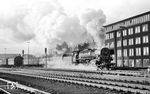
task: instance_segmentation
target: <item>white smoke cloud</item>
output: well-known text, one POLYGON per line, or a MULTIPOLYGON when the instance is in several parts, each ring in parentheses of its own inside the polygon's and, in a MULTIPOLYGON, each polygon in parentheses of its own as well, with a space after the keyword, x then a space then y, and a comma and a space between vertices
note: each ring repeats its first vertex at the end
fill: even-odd
MULTIPOLYGON (((34 43, 34 49, 31 50, 36 50, 36 53, 41 52, 43 52, 42 49, 35 49, 39 47, 38 46, 43 48, 46 47, 52 48, 56 48, 56 45, 59 44, 63 43, 64 41, 69 45, 73 46, 86 41, 93 41, 93 38, 98 44, 98 42, 102 43, 100 39, 104 39, 104 32, 102 29, 102 25, 103 25, 105 21, 105 17, 102 11, 100 10, 96 11, 96 10, 89 9, 87 10, 79 17, 76 15, 71 15, 67 14, 61 5, 56 1, 58 0, 52 0, 50 3, 49 0, 43 0, 45 1, 40 0, 36 1, 37 0, 31 0, 31 2, 26 3, 22 5, 21 1, 17 0, 14 0, 18 2, 16 3, 12 3, 12 8, 10 5, 10 11, 0 12, 0 35, 3 36, 0 40, 6 40, 5 36, 7 36, 7 41, 13 42, 11 41, 13 41, 18 43, 27 41, 31 41, 30 46, 31 47, 34 43)), ((91 65, 80 65, 76 66, 71 63, 71 60, 65 61, 62 60, 62 58, 54 58, 57 59, 50 62, 49 63, 49 67, 53 66, 53 68, 63 68, 84 69, 96 69, 95 66, 91 65)))
POLYGON ((74 16, 72 17, 73 16, 68 16, 67 14, 67 16, 58 12, 53 11, 55 12, 51 14, 46 16, 46 17, 41 20, 41 22, 38 27, 36 33, 37 31, 36 35, 37 40, 39 40, 39 39, 43 41, 43 39, 46 39, 44 44, 48 44, 52 47, 51 43, 52 45, 53 43, 54 47, 59 43, 63 43, 65 41, 69 44, 75 44, 73 45, 80 43, 84 41, 88 38, 88 34, 87 36, 86 32, 85 28, 84 28, 80 25, 79 20, 78 18, 74 16), (42 31, 44 32, 41 32, 42 31))
POLYGON ((82 14, 80 18, 81 22, 82 25, 86 28, 88 33, 94 38, 94 40, 97 44, 97 48, 101 48, 104 44, 105 38, 105 31, 103 27, 102 27, 106 20, 106 16, 104 14, 102 10, 87 9, 86 9, 83 14, 82 14))
MULTIPOLYGON (((57 44, 60 44, 64 42, 64 41, 68 43, 66 44, 72 45, 76 45, 85 41, 89 41, 94 39, 97 42, 102 40, 99 39, 104 39, 104 33, 102 29, 102 26, 105 21, 105 17, 102 11, 98 9, 98 11, 90 9, 82 14, 80 18, 76 15, 68 15, 63 8, 57 1, 58 0, 53 0, 50 2, 46 0, 45 1, 39 0, 36 2, 33 0, 30 1, 32 2, 29 2, 22 6, 22 3, 15 5, 13 2, 13 9, 10 8, 11 12, 7 12, 1 13, 0 20, 0 30, 1 32, 6 31, 4 32, 9 32, 9 36, 7 36, 7 38, 16 42, 21 42, 30 41, 35 42, 34 44, 44 47, 55 48, 57 44)), ((1 35, 6 36, 7 33, 4 33, 1 35)))

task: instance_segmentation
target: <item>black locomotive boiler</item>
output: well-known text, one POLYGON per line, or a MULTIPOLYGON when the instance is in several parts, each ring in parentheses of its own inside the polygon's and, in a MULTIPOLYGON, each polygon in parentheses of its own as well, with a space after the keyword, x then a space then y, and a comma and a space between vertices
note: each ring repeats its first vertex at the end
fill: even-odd
POLYGON ((73 52, 72 59, 72 63, 77 64, 81 64, 79 63, 85 64, 90 63, 91 60, 96 59, 96 56, 94 52, 95 52, 95 49, 87 49, 80 51, 81 50, 75 51, 73 52))

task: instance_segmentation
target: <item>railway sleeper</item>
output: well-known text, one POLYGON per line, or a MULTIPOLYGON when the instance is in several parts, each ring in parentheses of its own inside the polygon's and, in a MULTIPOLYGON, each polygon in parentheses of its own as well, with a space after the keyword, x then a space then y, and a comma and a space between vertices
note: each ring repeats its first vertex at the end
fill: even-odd
MULTIPOLYGON (((128 92, 133 92, 134 93, 139 92, 143 93, 143 92, 148 94, 150 92, 146 90, 146 91, 135 89, 137 90, 125 88, 124 87, 120 87, 116 86, 117 87, 106 85, 101 85, 99 84, 97 85, 89 83, 85 83, 81 82, 73 81, 75 82, 71 82, 75 84, 80 84, 81 86, 81 83, 83 84, 82 85, 86 84, 84 85, 92 87, 97 87, 101 88, 108 89, 108 88, 112 90, 115 89, 119 90, 120 92, 120 90, 128 92)), ((69 81, 64 81, 67 82, 69 81)))
MULTIPOLYGON (((124 84, 120 83, 122 84, 111 83, 104 81, 105 82, 99 81, 101 82, 89 80, 75 79, 68 78, 62 77, 57 77, 57 78, 69 80, 76 80, 86 82, 95 83, 104 84, 118 86, 125 87, 132 88, 145 90, 150 89, 150 87, 146 87, 146 88, 142 86, 135 87, 137 86, 134 85, 130 86, 129 84, 124 84)), ((55 78, 56 78, 56 77, 55 76, 55 78)))
MULTIPOLYGON (((110 80, 122 82, 128 83, 129 82, 133 83, 142 84, 142 83, 145 84, 145 81, 141 81, 141 82, 137 80, 137 81, 128 80, 124 79, 126 80, 116 79, 110 79, 104 78, 92 77, 87 76, 83 76, 80 78, 86 77, 84 78, 97 79, 106 80, 110 80)), ((71 76, 76 77, 81 77, 79 76, 67 75, 64 76, 69 77, 73 77, 71 76)), ((61 74, 57 75, 57 76, 61 76, 63 74, 59 75, 61 74)))
MULTIPOLYGON (((124 85, 118 85, 117 83, 117 86, 120 86, 125 87, 124 85)), ((82 81, 87 82, 87 80, 79 80, 82 81)), ((106 83, 102 83, 104 84, 108 84, 108 83, 104 82, 106 83)), ((113 85, 111 84, 109 82, 109 86, 110 85, 113 85)), ((48 79, 46 76, 45 79, 48 79)), ((132 88, 136 88, 134 87, 132 86, 132 88)), ((63 79, 63 78, 64 77, 60 78, 63 79)), ((129 86, 126 86, 126 88, 127 87, 129 86)), ((143 86, 142 89, 143 91, 143 86)), ((91 82, 91 81, 90 80, 90 82, 91 82)))
MULTIPOLYGON (((150 90, 150 86, 146 86, 145 88, 144 86, 140 86, 140 85, 137 87, 136 85, 125 84, 125 83, 118 83, 118 84, 117 83, 107 82, 106 81, 92 81, 92 80, 72 79, 73 80, 83 81, 83 82, 98 83, 98 84, 107 84, 107 85, 121 86, 121 87, 130 87, 130 88, 135 88, 135 89, 150 90)), ((71 80, 71 79, 70 79, 71 80)))
MULTIPOLYGON (((124 91, 130 91, 136 93, 137 92, 143 93, 144 92, 144 93, 147 93, 148 92, 149 93, 149 91, 146 90, 132 89, 132 88, 118 87, 118 86, 116 86, 114 87, 114 86, 108 86, 108 85, 100 85, 100 84, 95 84, 96 83, 78 82, 78 81, 73 81, 73 83, 75 83, 75 84, 84 83, 84 84, 87 84, 88 86, 94 86, 95 87, 95 85, 100 85, 100 87, 103 87, 103 88, 110 88, 111 89, 115 88, 118 89, 119 91, 120 89, 124 91), (118 88, 119 88, 119 89, 118 88)), ((32 76, 32 77, 37 77, 38 76, 30 75, 30 76, 32 76)), ((63 79, 63 82, 69 82, 67 80, 64 81, 63 79)), ((60 79, 57 79, 57 80, 56 79, 52 79, 57 81, 57 80, 60 80, 60 79)), ((43 79, 43 77, 38 77, 43 79)), ((27 75, 26 75, 27 76, 27 75)), ((29 76, 29 75, 28 76, 29 76)), ((62 79, 61 79, 62 80, 62 79)))

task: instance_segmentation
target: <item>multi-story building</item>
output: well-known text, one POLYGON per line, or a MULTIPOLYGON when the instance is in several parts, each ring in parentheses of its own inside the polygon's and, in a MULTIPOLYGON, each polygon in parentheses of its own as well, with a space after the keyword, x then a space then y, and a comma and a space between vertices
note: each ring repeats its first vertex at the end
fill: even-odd
POLYGON ((105 43, 107 47, 112 48, 114 48, 115 52, 115 58, 116 66, 121 67, 145 67, 150 66, 150 29, 150 11, 139 15, 138 15, 122 20, 105 26, 106 32, 106 39, 105 43))

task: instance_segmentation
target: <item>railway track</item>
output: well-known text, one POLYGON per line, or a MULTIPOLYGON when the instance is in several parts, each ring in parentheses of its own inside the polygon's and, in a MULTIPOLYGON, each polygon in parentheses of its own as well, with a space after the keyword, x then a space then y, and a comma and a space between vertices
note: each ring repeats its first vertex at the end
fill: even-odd
POLYGON ((107 90, 103 89, 95 88, 86 86, 82 86, 78 84, 67 83, 62 81, 58 81, 57 79, 49 79, 38 77, 28 76, 30 75, 26 76, 28 75, 24 76, 26 75, 9 74, 9 75, 6 73, 2 74, 2 72, 0 75, 5 79, 13 80, 14 81, 18 81, 18 82, 26 85, 32 87, 37 88, 43 91, 48 92, 52 94, 99 94, 101 92, 103 94, 107 93, 108 94, 121 94, 116 91, 107 90), (26 81, 23 80, 26 79, 26 81))
POLYGON ((47 70, 31 70, 24 69, 20 70, 4 70, 0 72, 14 75, 22 75, 24 76, 37 78, 39 79, 52 80, 60 82, 70 83, 72 84, 76 84, 80 85, 93 87, 100 88, 108 89, 118 91, 129 93, 135 93, 150 94, 150 78, 147 76, 143 76, 143 74, 139 72, 130 72, 130 75, 127 73, 126 72, 124 73, 120 71, 95 71, 85 71, 61 70, 55 70, 57 69, 51 70, 53 69, 47 70))
POLYGON ((30 87, 24 85, 11 81, 0 78, 0 89, 3 93, 1 94, 50 94, 48 93, 43 91, 30 87))

